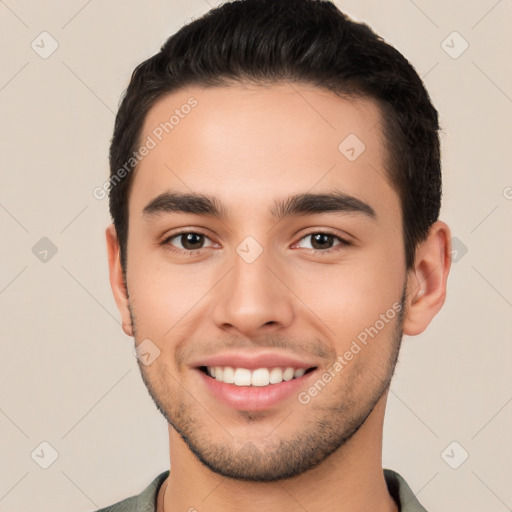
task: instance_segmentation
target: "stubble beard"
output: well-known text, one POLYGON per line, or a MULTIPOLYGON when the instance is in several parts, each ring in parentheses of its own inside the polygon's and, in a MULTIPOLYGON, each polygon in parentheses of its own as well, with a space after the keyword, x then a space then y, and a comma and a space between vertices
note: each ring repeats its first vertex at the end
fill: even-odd
MULTIPOLYGON (((218 431, 219 422, 206 412, 169 372, 163 365, 158 372, 150 372, 144 364, 138 362, 142 378, 155 405, 201 463, 215 473, 232 479, 256 482, 272 482, 295 477, 315 467, 348 442, 366 421, 383 395, 389 388, 397 362, 403 334, 402 330, 405 313, 405 288, 392 334, 391 347, 383 375, 377 375, 373 368, 365 369, 367 376, 357 375, 345 380, 346 385, 337 389, 328 403, 323 403, 317 397, 307 405, 309 409, 306 414, 302 414, 301 429, 288 439, 277 438, 278 429, 263 440, 254 441, 239 439, 225 432, 223 439, 213 440, 209 436, 212 430, 218 431)), ((250 428, 250 423, 265 417, 265 413, 257 414, 241 412, 250 428)), ((130 312, 135 340, 135 317, 130 306, 130 312)), ((300 412, 306 406, 297 403, 300 412)), ((296 421, 291 412, 289 419, 296 421)), ((276 419, 276 425, 283 419, 276 419)))

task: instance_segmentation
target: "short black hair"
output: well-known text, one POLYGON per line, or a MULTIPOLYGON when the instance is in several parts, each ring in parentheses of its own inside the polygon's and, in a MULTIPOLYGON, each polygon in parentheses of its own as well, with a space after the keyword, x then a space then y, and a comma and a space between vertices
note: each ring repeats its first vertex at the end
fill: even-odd
POLYGON ((184 26, 167 40, 159 52, 136 67, 119 107, 110 148, 110 176, 109 205, 119 242, 122 268, 126 275, 128 222, 128 199, 134 172, 128 172, 136 169, 136 159, 130 157, 139 149, 142 126, 148 112, 162 96, 190 86, 212 87, 248 83, 258 85, 279 84, 296 82, 314 85, 346 98, 366 97, 375 100, 380 110, 382 131, 387 154, 386 165, 387 176, 400 197, 403 226, 404 251, 407 271, 413 266, 417 244, 426 239, 431 225, 438 219, 441 203, 441 170, 438 114, 420 77, 403 55, 380 37, 366 24, 353 21, 330 1, 316 0, 238 0, 223 4, 184 26), (119 171, 124 168, 121 180, 119 171))

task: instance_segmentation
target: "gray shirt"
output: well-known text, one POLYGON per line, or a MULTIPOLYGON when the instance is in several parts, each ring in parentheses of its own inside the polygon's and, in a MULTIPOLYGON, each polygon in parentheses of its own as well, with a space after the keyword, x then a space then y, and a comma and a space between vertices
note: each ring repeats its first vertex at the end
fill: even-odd
MULTIPOLYGON (((125 499, 117 503, 97 511, 98 512, 156 512, 156 507, 158 492, 161 486, 169 474, 169 470, 158 475, 140 494, 125 499)), ((389 492, 397 504, 400 512, 427 512, 425 508, 421 505, 406 482, 400 474, 390 469, 384 469, 384 475, 389 492)))

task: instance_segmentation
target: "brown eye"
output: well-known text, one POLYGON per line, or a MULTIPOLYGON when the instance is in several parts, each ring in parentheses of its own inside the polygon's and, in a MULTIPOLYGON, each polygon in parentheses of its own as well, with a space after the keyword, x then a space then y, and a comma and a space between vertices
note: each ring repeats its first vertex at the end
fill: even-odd
POLYGON ((185 249, 192 250, 201 248, 201 247, 204 242, 204 235, 197 233, 188 233, 179 235, 180 242, 185 249))
MULTIPOLYGON (((187 231, 174 234, 163 241, 161 245, 168 246, 178 252, 193 252, 205 248, 205 242, 210 240, 207 236, 201 233, 193 231, 187 231)), ((214 243, 210 243, 210 248, 214 243)))
POLYGON ((312 244, 313 248, 318 250, 327 249, 331 248, 335 237, 332 235, 324 233, 318 233, 311 236, 312 244))
POLYGON ((328 232, 312 232, 302 238, 298 245, 303 248, 310 249, 314 251, 318 251, 320 253, 327 253, 341 249, 345 246, 351 245, 350 243, 338 236, 328 232), (311 240, 310 245, 312 247, 301 245, 302 241, 309 239, 311 240), (338 243, 335 243, 337 239, 338 243))

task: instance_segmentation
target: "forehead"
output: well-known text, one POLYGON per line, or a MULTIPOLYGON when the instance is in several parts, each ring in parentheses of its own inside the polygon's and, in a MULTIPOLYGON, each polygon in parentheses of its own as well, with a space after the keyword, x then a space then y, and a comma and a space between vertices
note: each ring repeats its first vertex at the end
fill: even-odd
POLYGON ((138 164, 130 196, 130 216, 140 214, 147 202, 165 191, 191 192, 217 196, 229 207, 242 211, 247 204, 259 205, 287 195, 336 189, 370 203, 384 203, 398 211, 398 197, 388 181, 385 163, 387 157, 380 121, 380 110, 374 101, 366 98, 342 99, 331 92, 311 85, 289 84, 262 86, 188 87, 159 99, 146 116, 139 141, 140 145, 150 148, 138 164))

